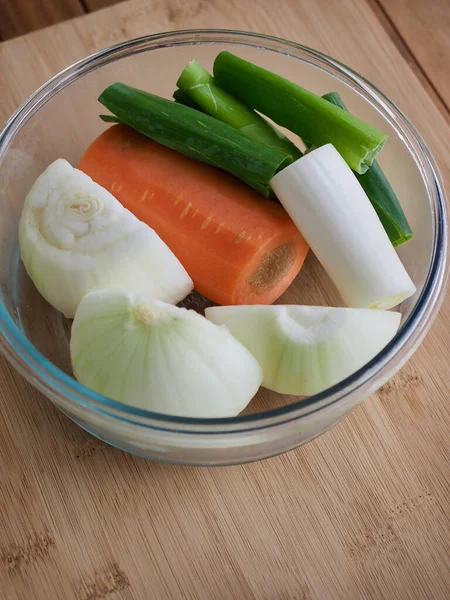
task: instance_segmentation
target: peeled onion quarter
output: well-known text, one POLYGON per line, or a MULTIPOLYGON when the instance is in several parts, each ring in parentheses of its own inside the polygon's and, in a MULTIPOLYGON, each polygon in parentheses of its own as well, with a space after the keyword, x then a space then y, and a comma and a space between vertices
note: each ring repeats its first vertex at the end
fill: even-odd
POLYGON ((115 197, 82 172, 74 168, 65 159, 58 159, 48 167, 33 185, 25 200, 19 226, 19 240, 22 260, 30 277, 41 294, 50 304, 69 318, 73 318, 78 305, 85 294, 96 289, 126 289, 165 301, 177 303, 193 290, 193 283, 180 261, 154 231, 122 206, 115 197))
POLYGON ((257 359, 263 371, 263 386, 282 394, 310 395, 320 392, 348 377, 377 355, 396 334, 401 320, 400 313, 379 310, 288 305, 270 306, 237 306, 211 307, 206 309, 206 316, 214 323, 227 326, 229 330, 257 359))
POLYGON ((187 417, 214 418, 235 416, 244 409, 257 391, 262 381, 262 372, 258 363, 248 350, 229 333, 227 328, 217 326, 196 312, 126 292, 114 291, 97 291, 89 294, 81 301, 73 323, 70 349, 74 374, 81 383, 112 399, 154 412, 187 417))

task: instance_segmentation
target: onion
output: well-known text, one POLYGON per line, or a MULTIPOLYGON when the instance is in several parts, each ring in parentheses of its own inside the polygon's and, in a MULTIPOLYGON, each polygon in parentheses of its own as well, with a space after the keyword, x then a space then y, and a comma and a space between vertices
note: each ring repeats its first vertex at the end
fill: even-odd
POLYGON ((226 325, 231 333, 249 350, 258 361, 263 371, 263 387, 285 394, 310 395, 322 391, 348 377, 377 355, 394 336, 398 329, 401 317, 400 313, 379 310, 288 305, 262 306, 237 306, 211 307, 206 309, 206 317, 218 325, 226 325))
POLYGON ((254 357, 223 327, 218 327, 194 311, 176 307, 157 300, 149 300, 128 292, 112 291, 97 291, 89 294, 81 301, 73 322, 70 349, 74 374, 81 383, 110 398, 141 408, 169 415, 204 418, 233 417, 244 409, 260 386, 263 372, 254 357))
POLYGON ((73 318, 78 305, 85 294, 93 290, 121 288, 169 302, 177 303, 193 290, 193 282, 177 258, 155 232, 122 206, 115 197, 82 172, 73 168, 66 160, 58 159, 37 179, 26 198, 19 226, 19 238, 22 260, 29 275, 44 298, 67 317, 73 318))

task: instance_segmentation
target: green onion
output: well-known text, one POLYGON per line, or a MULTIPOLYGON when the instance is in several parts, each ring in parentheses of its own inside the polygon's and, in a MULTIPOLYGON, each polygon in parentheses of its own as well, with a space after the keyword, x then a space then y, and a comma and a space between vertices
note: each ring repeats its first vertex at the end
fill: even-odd
POLYGON ((252 109, 233 96, 216 85, 213 77, 196 61, 192 60, 183 70, 177 82, 178 90, 174 94, 175 99, 180 99, 181 103, 192 106, 228 124, 244 133, 251 138, 278 149, 292 156, 294 160, 302 156, 300 150, 285 136, 252 109), (191 103, 186 102, 186 97, 191 103))
MULTIPOLYGON (((407 241, 413 237, 413 234, 397 197, 377 161, 375 160, 367 172, 362 175, 355 173, 358 180, 376 211, 393 245, 397 246, 407 241)), ((347 110, 338 93, 332 92, 321 97, 342 109, 347 110)))
POLYGON ((387 135, 313 93, 273 73, 244 60, 224 50, 216 58, 214 64, 214 77, 216 84, 256 110, 271 118, 277 124, 283 126, 297 134, 310 145, 318 147, 331 142, 351 168, 361 174, 367 171, 374 159, 385 143, 387 135))
POLYGON ((99 115, 101 119, 105 122, 110 123, 122 123, 122 121, 118 118, 113 115, 99 115))
POLYGON ((281 204, 298 228, 307 243, 339 291, 345 304, 354 308, 390 309, 415 293, 416 287, 397 254, 367 196, 350 168, 332 144, 327 144, 313 150, 278 173, 270 183, 281 204))
POLYGON ((269 182, 278 171, 292 162, 291 156, 251 139, 232 127, 210 116, 191 108, 128 86, 121 83, 115 83, 105 89, 98 100, 113 113, 121 121, 154 140, 185 155, 224 170, 240 179, 267 197, 273 195, 269 182))
POLYGON ((173 99, 174 97, 175 102, 188 106, 197 110, 201 111, 201 109, 190 97, 190 96, 181 90, 180 89, 176 89, 173 94, 173 99))

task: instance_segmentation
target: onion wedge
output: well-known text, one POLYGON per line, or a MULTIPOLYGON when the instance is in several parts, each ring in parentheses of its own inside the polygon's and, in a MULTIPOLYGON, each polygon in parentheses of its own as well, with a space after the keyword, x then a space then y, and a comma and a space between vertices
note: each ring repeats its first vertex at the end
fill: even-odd
POLYGON ((85 294, 96 289, 122 288, 162 300, 175 303, 181 300, 193 290, 193 283, 187 272, 173 253, 154 231, 122 206, 114 196, 82 172, 74 168, 65 159, 58 159, 47 168, 34 184, 26 198, 19 225, 19 238, 22 260, 28 273, 38 290, 50 304, 69 318, 73 318, 79 303, 85 294))
POLYGON ((97 291, 89 294, 81 301, 73 322, 70 349, 74 374, 81 383, 110 398, 140 408, 169 415, 202 418, 234 417, 244 409, 260 386, 262 378, 261 368, 251 353, 224 328, 215 325, 196 312, 126 292, 114 291, 97 291))
POLYGON ((231 333, 249 350, 258 361, 263 371, 263 386, 282 394, 311 395, 320 392, 339 382, 358 370, 378 354, 395 335, 400 325, 401 313, 377 310, 289 305, 260 306, 239 306, 211 307, 206 309, 206 317, 218 325, 226 325, 231 333))

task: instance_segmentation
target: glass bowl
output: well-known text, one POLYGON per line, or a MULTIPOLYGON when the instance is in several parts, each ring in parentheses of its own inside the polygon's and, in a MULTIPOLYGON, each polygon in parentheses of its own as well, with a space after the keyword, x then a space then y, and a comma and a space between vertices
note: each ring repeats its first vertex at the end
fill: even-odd
MULTIPOLYGON (((11 118, 0 135, 1 212, 0 231, 1 249, 0 347, 9 361, 68 416, 92 434, 126 451, 152 459, 185 464, 210 465, 240 463, 269 457, 301 445, 327 430, 395 373, 418 347, 437 312, 443 293, 447 270, 447 224, 445 203, 440 177, 434 160, 417 131, 394 104, 366 80, 345 66, 318 52, 295 43, 257 34, 220 30, 193 30, 152 35, 128 41, 103 50, 64 70, 39 89, 11 118), (71 324, 42 299, 27 276, 19 259, 18 226, 23 200, 35 178, 56 158, 63 157, 75 165, 89 143, 108 126, 97 117, 102 110, 96 99, 107 85, 120 81, 170 98, 178 75, 188 60, 195 58, 211 70, 214 57, 222 49, 228 49, 321 94, 338 90, 350 111, 387 132, 390 138, 380 158, 380 162, 402 203, 415 235, 414 239, 398 250, 418 289, 416 296, 401 304, 402 324, 397 335, 383 351, 355 374, 320 394, 304 399, 260 390, 244 414, 235 418, 211 420, 176 418, 137 409, 108 399, 82 386, 72 377, 68 345, 71 324)), ((340 304, 339 297, 318 262, 311 254, 297 279, 278 302, 309 304, 340 304)), ((193 296, 186 304, 201 307, 203 299, 193 296)))

